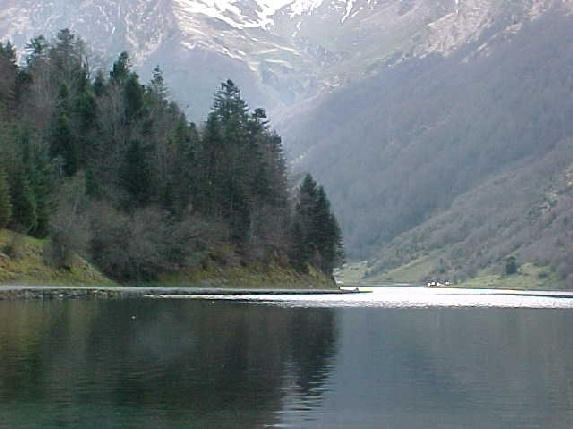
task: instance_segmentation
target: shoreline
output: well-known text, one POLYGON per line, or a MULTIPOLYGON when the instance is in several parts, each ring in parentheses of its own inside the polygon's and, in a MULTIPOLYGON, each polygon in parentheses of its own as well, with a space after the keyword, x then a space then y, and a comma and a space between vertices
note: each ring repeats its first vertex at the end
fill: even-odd
POLYGON ((149 298, 167 295, 294 295, 338 295, 360 293, 354 290, 328 289, 301 289, 259 288, 255 289, 245 288, 223 288, 186 286, 182 287, 160 286, 72 286, 14 286, 0 286, 0 300, 33 299, 70 299, 93 298, 113 299, 124 298, 149 298))

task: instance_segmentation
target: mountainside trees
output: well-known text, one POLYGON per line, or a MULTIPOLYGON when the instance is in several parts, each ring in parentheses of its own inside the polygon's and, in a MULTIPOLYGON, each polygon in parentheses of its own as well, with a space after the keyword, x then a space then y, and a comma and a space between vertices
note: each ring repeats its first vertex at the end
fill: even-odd
POLYGON ((3 228, 7 226, 11 218, 12 214, 12 207, 10 199, 10 192, 6 178, 5 173, 0 169, 0 228, 3 228))
POLYGON ((0 225, 40 237, 50 236, 52 261, 67 267, 72 249, 91 259, 107 274, 122 281, 141 281, 154 279, 159 274, 207 264, 214 258, 221 263, 279 263, 295 266, 303 272, 311 265, 329 275, 340 260, 341 237, 323 188, 316 188, 311 218, 291 207, 287 185, 287 168, 280 137, 270 130, 264 109, 250 111, 237 86, 229 80, 216 92, 212 109, 205 124, 199 127, 187 121, 179 107, 167 99, 167 91, 161 70, 157 67, 149 85, 140 84, 138 75, 131 69, 129 55, 121 52, 108 75, 100 71, 93 78, 85 55, 84 42, 64 29, 52 43, 39 36, 28 44, 26 66, 18 68, 11 45, 0 45, 0 151, 0 215, 0 225), (300 224, 304 231, 304 256, 297 255, 293 224, 300 224))
POLYGON ((298 267, 305 267, 305 264, 310 263, 325 272, 332 272, 333 268, 342 263, 344 256, 342 246, 342 240, 340 228, 330 209, 330 204, 327 198, 323 187, 317 185, 311 175, 306 175, 299 188, 292 229, 292 236, 291 258, 298 267))
MULTIPOLYGON (((553 12, 525 24, 519 30, 495 39, 487 31, 478 39, 446 57, 436 55, 406 61, 383 69, 379 74, 333 91, 319 103, 289 121, 284 131, 294 156, 301 154, 300 168, 312 168, 314 176, 331 190, 329 194, 345 234, 345 246, 351 258, 383 261, 379 271, 411 262, 411 255, 420 256, 421 243, 428 241, 428 234, 438 236, 434 222, 447 212, 464 213, 458 209, 460 198, 474 198, 475 221, 466 221, 466 216, 451 217, 441 230, 440 247, 444 249, 440 257, 452 254, 466 276, 497 264, 517 250, 505 246, 516 239, 515 232, 503 241, 503 252, 476 245, 468 239, 479 232, 479 242, 494 242, 513 225, 520 224, 532 243, 539 243, 546 230, 533 234, 535 227, 521 221, 530 217, 522 202, 533 203, 528 195, 535 195, 545 181, 539 181, 530 188, 517 181, 505 190, 507 196, 496 201, 489 200, 487 205, 477 199, 480 187, 512 170, 521 163, 533 172, 535 161, 542 159, 573 135, 573 106, 571 68, 573 61, 573 20, 570 15, 553 12), (523 207, 523 213, 512 209, 499 223, 499 229, 486 227, 490 219, 484 213, 500 213, 499 203, 509 200, 523 207), (461 238, 460 246, 452 246, 461 238)), ((547 247, 554 268, 568 265, 568 253, 558 250, 561 245, 556 242, 547 247)), ((569 244, 566 224, 560 224, 562 235, 560 241, 569 244)), ((545 261, 537 257, 528 261, 545 261)))

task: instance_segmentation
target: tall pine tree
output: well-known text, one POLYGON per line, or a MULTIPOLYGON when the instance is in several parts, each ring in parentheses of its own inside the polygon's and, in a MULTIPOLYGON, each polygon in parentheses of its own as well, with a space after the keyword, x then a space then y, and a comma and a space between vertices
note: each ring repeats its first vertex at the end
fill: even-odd
POLYGON ((28 233, 37 227, 37 210, 36 197, 30 184, 27 175, 23 169, 19 169, 15 171, 10 184, 12 211, 12 219, 10 224, 12 229, 24 233, 28 233))
POLYGON ((131 142, 126 152, 120 171, 120 178, 122 186, 128 195, 127 207, 142 207, 151 201, 153 188, 152 169, 148 158, 149 148, 145 146, 138 140, 134 138, 131 142))
POLYGON ((8 185, 7 179, 3 169, 0 169, 0 229, 5 227, 9 224, 12 214, 12 205, 10 199, 10 191, 8 185))
POLYGON ((299 188, 291 232, 292 241, 290 253, 293 263, 300 269, 305 270, 308 264, 331 276, 334 268, 342 263, 344 257, 343 253, 341 233, 337 222, 330 208, 330 204, 323 187, 318 185, 311 175, 307 174, 299 188))

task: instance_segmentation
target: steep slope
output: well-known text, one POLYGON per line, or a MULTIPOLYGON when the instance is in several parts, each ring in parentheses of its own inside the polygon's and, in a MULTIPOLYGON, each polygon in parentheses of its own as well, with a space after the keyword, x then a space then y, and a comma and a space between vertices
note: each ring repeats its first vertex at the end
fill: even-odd
POLYGON ((74 257, 69 267, 57 269, 49 264, 46 260, 46 240, 40 240, 0 228, 0 284, 37 285, 49 285, 53 284, 62 285, 114 285, 115 283, 104 275, 91 264, 79 256, 74 257))
MULTIPOLYGON (((68 27, 94 42, 102 64, 110 62, 122 49, 132 51, 134 64, 145 80, 156 63, 162 66, 172 94, 196 121, 207 110, 218 83, 230 77, 239 85, 251 106, 265 106, 283 119, 277 126, 298 170, 311 170, 328 189, 343 225, 349 257, 365 258, 380 253, 377 271, 399 263, 387 256, 409 240, 407 233, 450 211, 458 198, 479 199, 480 187, 518 167, 527 172, 530 161, 545 159, 573 133, 570 67, 573 63, 572 0, 164 0, 76 1, 5 0, 0 16, 0 36, 23 46, 30 37, 68 27)), ((470 262, 472 267, 482 267, 502 257, 502 250, 486 264, 470 262)), ((522 200, 524 210, 537 200, 522 200)))
POLYGON ((573 62, 572 18, 559 10, 525 24, 519 33, 501 32, 492 37, 486 35, 447 58, 435 56, 407 62, 380 75, 333 94, 322 103, 309 109, 292 124, 286 137, 302 152, 313 144, 299 162, 299 169, 313 169, 332 196, 333 203, 341 219, 350 257, 368 257, 377 247, 450 207, 455 198, 524 159, 533 159, 544 156, 562 139, 573 134, 573 124, 568 119, 573 115, 572 82, 569 71, 573 62))
POLYGON ((226 22, 207 13, 193 12, 189 4, 195 2, 172 0, 144 0, 98 1, 84 0, 74 3, 63 1, 46 2, 29 0, 24 2, 8 0, 9 5, 0 12, 0 38, 13 40, 20 49, 32 38, 41 34, 52 37, 62 28, 69 28, 90 42, 92 68, 107 68, 120 52, 126 50, 131 54, 133 64, 146 80, 156 65, 161 65, 168 80, 173 81, 172 96, 188 108, 188 112, 197 120, 209 108, 211 95, 221 81, 231 77, 248 93, 254 105, 267 103, 273 105, 277 98, 263 94, 261 82, 245 59, 238 54, 241 48, 236 39, 245 38, 242 28, 235 29, 226 22))
MULTIPOLYGON (((455 199, 450 207, 419 226, 399 236, 378 250, 379 257, 370 264, 368 273, 370 277, 384 278, 386 273, 397 267, 424 260, 425 267, 414 281, 430 278, 443 278, 457 280, 472 277, 479 273, 502 273, 508 256, 515 256, 518 265, 531 262, 558 272, 563 280, 551 285, 573 287, 573 235, 569 224, 573 218, 573 138, 561 142, 541 157, 526 160, 485 181, 475 188, 455 199)), ((546 270, 540 272, 541 280, 550 273, 546 270)))
POLYGON ((222 79, 231 78, 240 85, 252 106, 263 105, 272 110, 278 111, 309 98, 377 73, 382 66, 397 63, 411 57, 420 58, 432 53, 448 54, 492 29, 502 29, 532 19, 558 0, 402 0, 123 0, 81 1, 5 0, 0 11, 0 39, 12 39, 20 49, 31 38, 40 34, 51 37, 60 29, 67 27, 90 41, 99 60, 92 58, 92 66, 107 65, 124 49, 133 54, 133 61, 144 78, 148 77, 152 68, 159 63, 172 85, 172 95, 196 118, 208 108, 210 95, 222 79))

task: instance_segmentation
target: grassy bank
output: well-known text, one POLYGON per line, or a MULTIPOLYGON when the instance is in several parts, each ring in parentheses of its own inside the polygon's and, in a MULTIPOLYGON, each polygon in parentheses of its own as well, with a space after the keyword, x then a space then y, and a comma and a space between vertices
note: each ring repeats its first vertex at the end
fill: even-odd
POLYGON ((157 282, 151 283, 169 286, 186 285, 213 287, 238 287, 261 288, 299 288, 322 289, 336 288, 332 280, 317 270, 309 269, 309 274, 302 274, 292 269, 287 269, 277 265, 268 265, 256 264, 244 266, 240 265, 229 267, 223 267, 211 264, 204 268, 189 268, 176 273, 172 273, 160 277, 157 282))
MULTIPOLYGON (((430 254, 399 267, 369 276, 367 263, 359 262, 346 264, 337 277, 347 285, 378 285, 405 284, 423 285, 428 278, 437 278, 444 280, 439 275, 429 274, 436 271, 439 265, 439 254, 430 254)), ((454 287, 535 290, 533 289, 554 290, 563 289, 564 283, 549 267, 538 266, 531 263, 523 263, 515 274, 509 275, 501 274, 493 269, 480 271, 473 277, 452 283, 454 287)), ((452 281, 455 279, 447 279, 452 281)))
POLYGON ((19 234, 6 230, 0 230, 0 284, 41 285, 114 285, 115 283, 102 274, 84 259, 76 257, 70 267, 65 269, 56 269, 47 263, 44 256, 44 249, 47 244, 46 240, 41 240, 19 234))
POLYGON ((422 283, 422 279, 426 278, 430 272, 436 269, 437 265, 437 259, 432 255, 428 255, 411 262, 405 265, 400 266, 388 271, 372 276, 372 280, 385 282, 408 283, 416 283, 414 284, 422 283))
MULTIPOLYGON (((44 250, 47 244, 47 240, 41 240, 19 234, 6 230, 0 230, 0 284, 81 286, 82 285, 116 285, 116 283, 105 276, 84 259, 76 257, 69 268, 56 269, 45 261, 44 250)), ((232 287, 329 289, 335 287, 331 279, 318 271, 311 269, 307 275, 276 265, 255 264, 246 266, 240 265, 225 267, 212 262, 205 266, 186 269, 178 272, 164 275, 154 282, 146 282, 145 285, 232 287)))
POLYGON ((498 288, 509 289, 532 290, 540 290, 563 289, 563 281, 554 273, 546 267, 540 267, 530 263, 526 263, 519 268, 518 272, 512 275, 504 275, 493 273, 489 273, 486 271, 480 272, 476 277, 464 280, 464 281, 455 286, 473 288, 498 288))

